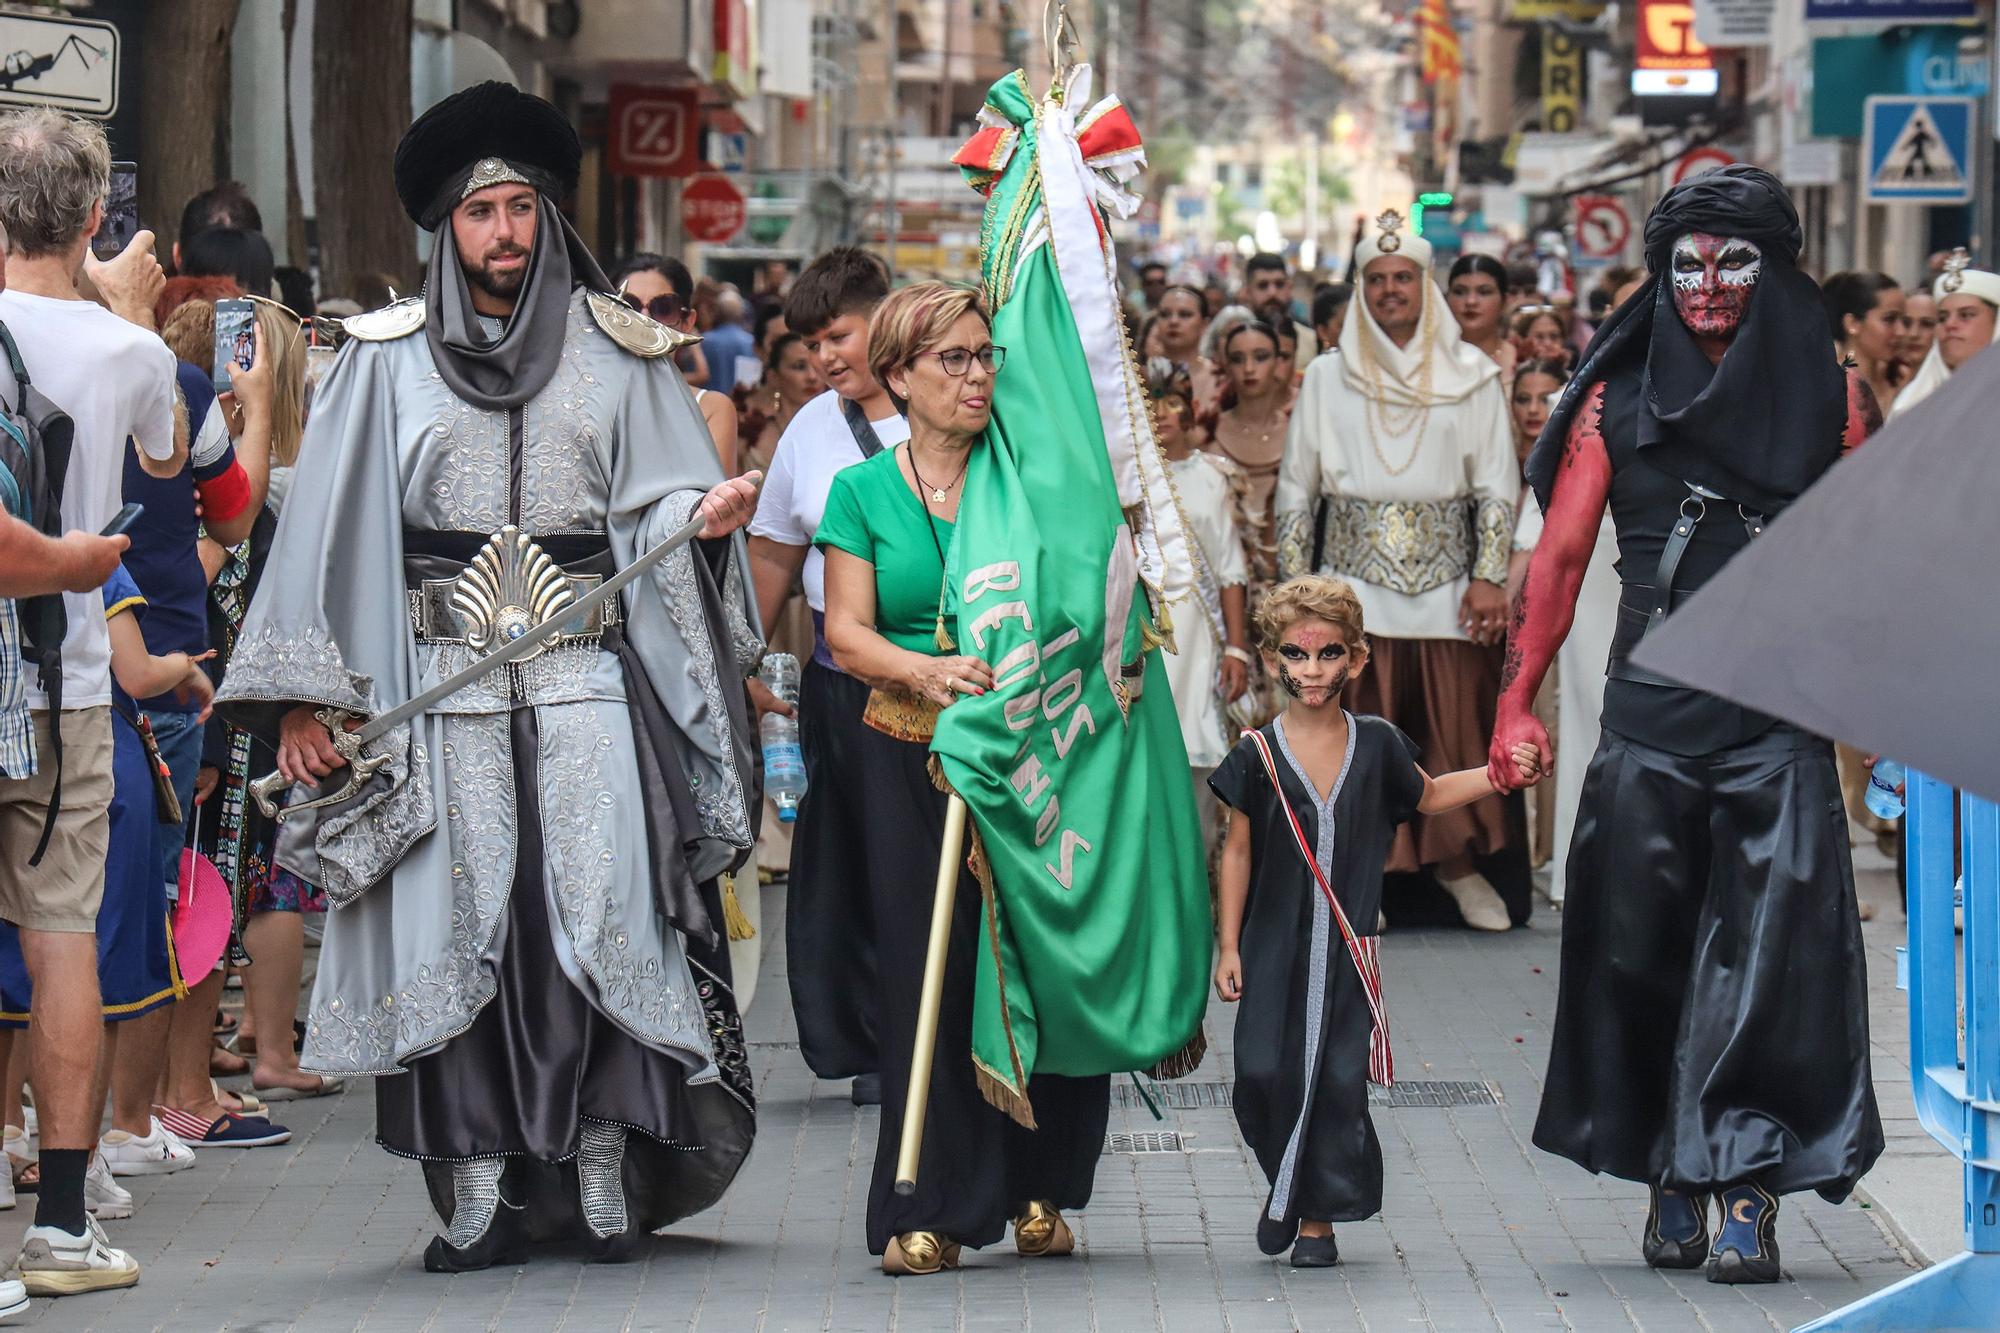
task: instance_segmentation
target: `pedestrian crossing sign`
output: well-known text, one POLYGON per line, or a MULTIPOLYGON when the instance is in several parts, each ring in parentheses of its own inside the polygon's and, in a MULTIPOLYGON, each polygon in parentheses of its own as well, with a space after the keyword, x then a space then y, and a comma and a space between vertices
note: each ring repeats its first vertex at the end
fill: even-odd
POLYGON ((1975 119, 1973 98, 1878 95, 1866 98, 1864 124, 1865 199, 1870 203, 1911 202, 1934 205, 1963 204, 1971 200, 1970 146, 1975 119))

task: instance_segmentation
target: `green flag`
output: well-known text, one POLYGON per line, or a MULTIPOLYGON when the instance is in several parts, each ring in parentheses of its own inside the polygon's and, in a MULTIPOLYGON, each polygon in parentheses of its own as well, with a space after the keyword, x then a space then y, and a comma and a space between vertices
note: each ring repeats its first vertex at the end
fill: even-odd
POLYGON ((978 835, 974 858, 985 890, 972 1051, 983 1093, 1022 1124, 1034 1124, 1027 1080, 1034 1074, 1089 1075, 1150 1068, 1181 1074, 1199 1059, 1212 934, 1205 861, 1187 759, 1157 647, 1171 626, 1154 593, 1189 550, 1122 329, 1112 252, 1101 209, 1135 205, 1120 184, 1144 163, 1138 135, 1114 98, 1088 108, 1089 68, 1079 67, 1038 107, 1020 71, 995 83, 981 114, 982 131, 955 158, 987 196, 981 270, 996 343, 1009 353, 996 383, 986 447, 973 452, 949 563, 956 646, 994 666, 995 689, 943 710, 932 746, 947 779, 968 804, 978 835))

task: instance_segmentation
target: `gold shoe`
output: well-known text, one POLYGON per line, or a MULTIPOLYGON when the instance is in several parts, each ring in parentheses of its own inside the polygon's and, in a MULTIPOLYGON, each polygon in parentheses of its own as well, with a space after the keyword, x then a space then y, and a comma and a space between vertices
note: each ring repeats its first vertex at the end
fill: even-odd
POLYGON ((1028 1203, 1022 1213, 1014 1219, 1017 1252, 1024 1257, 1066 1256, 1074 1252, 1075 1238, 1070 1227, 1056 1209, 1042 1201, 1028 1203))
POLYGON ((961 1245, 933 1231, 910 1231, 892 1237, 882 1258, 882 1270, 889 1275, 930 1275, 945 1269, 957 1269, 960 1263, 961 1245))

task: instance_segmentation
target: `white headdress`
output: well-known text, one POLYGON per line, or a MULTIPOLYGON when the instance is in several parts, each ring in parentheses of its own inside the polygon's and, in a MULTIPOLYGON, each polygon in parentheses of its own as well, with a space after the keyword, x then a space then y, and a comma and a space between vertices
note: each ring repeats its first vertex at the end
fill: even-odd
POLYGON ((1398 235, 1404 219, 1391 210, 1377 219, 1377 231, 1356 247, 1355 283, 1360 289, 1346 307, 1341 342, 1341 372, 1346 384, 1373 402, 1393 408, 1423 409, 1461 400, 1499 373, 1497 363, 1462 339, 1461 331, 1429 271, 1431 246, 1420 237, 1398 235), (1423 274, 1420 286, 1423 306, 1416 334, 1406 347, 1399 347, 1378 325, 1366 301, 1366 274, 1371 263, 1388 257, 1415 262, 1423 274))
MULTIPOLYGON (((1961 246, 1947 259, 1943 273, 1934 283, 1933 296, 1941 304, 1947 297, 1961 295, 1977 297, 2000 311, 2000 274, 1971 268, 1969 253, 1961 246)), ((1936 339, 1912 379, 1897 393, 1890 415, 1899 415, 1936 391, 1953 373, 1945 364, 1940 343, 1936 339)), ((2000 319, 1996 319, 1992 341, 2000 344, 2000 319)))

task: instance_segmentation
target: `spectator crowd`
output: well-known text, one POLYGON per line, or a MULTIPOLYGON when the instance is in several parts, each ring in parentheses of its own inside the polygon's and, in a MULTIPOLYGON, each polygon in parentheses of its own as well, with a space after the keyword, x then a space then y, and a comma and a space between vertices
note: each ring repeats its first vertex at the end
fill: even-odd
MULTIPOLYGON (((310 273, 276 265, 255 201, 229 181, 189 199, 165 256, 144 230, 118 255, 94 255, 111 163, 101 128, 46 109, 0 115, 0 400, 0 1069, 7 1158, 0 1209, 34 1196, 17 1277, 0 1280, 0 1315, 41 1296, 131 1285, 140 1269, 102 1227, 133 1213, 123 1178, 199 1169, 203 1155, 286 1143, 281 1102, 340 1094, 340 1082, 300 1070, 295 1015, 319 891, 280 862, 275 826, 248 797, 248 782, 275 766, 267 745, 210 715, 297 465, 314 391, 343 337, 338 319, 392 300, 400 284, 372 277, 349 295, 316 298, 310 273), (252 355, 216 342, 247 305, 252 355), (244 991, 240 1020, 223 1003, 232 976, 244 991)), ((1281 255, 1257 254, 1236 288, 1156 261, 1138 264, 1127 319, 1191 535, 1202 551, 1171 679, 1211 856, 1220 856, 1227 820, 1206 783, 1245 727, 1263 726, 1286 705, 1252 632, 1279 581, 1306 572, 1356 573, 1338 543, 1379 537, 1385 509, 1354 509, 1338 456, 1357 430, 1373 443, 1406 533, 1396 559, 1413 569, 1460 552, 1445 583, 1403 588, 1393 611, 1364 589, 1376 665, 1348 687, 1355 711, 1393 714, 1435 773, 1482 765, 1453 738, 1491 732, 1506 605, 1540 530, 1520 469, 1594 331, 1644 275, 1608 268, 1581 304, 1532 265, 1472 254, 1398 287, 1361 262, 1348 280, 1306 286, 1281 255), (1397 464, 1382 442, 1403 438, 1395 413, 1430 455, 1397 464), (1498 563, 1488 558, 1496 506, 1505 513, 1498 563), (1444 490, 1410 491, 1429 471, 1444 490), (1442 665, 1434 643, 1465 650, 1442 665)), ((842 672, 827 641, 822 522, 837 472, 910 438, 907 400, 869 355, 870 319, 890 285, 870 256, 843 248, 794 274, 768 268, 748 296, 663 254, 635 254, 611 270, 618 295, 637 312, 702 339, 677 355, 726 474, 768 473, 749 549, 771 645, 807 660, 802 707, 807 760, 873 743, 859 730, 865 690, 842 672)), ((1571 641, 1540 707, 1565 746, 1552 784, 1415 828, 1390 854, 1381 918, 1506 930, 1528 919, 1533 869, 1554 862, 1545 893, 1561 901, 1561 856, 1595 729, 1616 592, 1607 524, 1571 641)), ((1936 290, 1869 273, 1834 274, 1822 286, 1838 347, 1890 411, 1993 339, 2000 280, 1940 259, 1936 290)), ((831 942, 865 916, 872 811, 861 790, 815 774, 797 827, 767 816, 758 856, 764 879, 798 865, 789 927, 831 942)), ((867 978, 818 978, 795 937, 791 964, 801 1030, 815 1069, 857 1075, 856 1100, 880 1097, 874 1036, 840 998, 869 990, 867 978)), ((927 656, 947 699, 977 662, 927 656)), ((1360 254, 1414 253, 1389 227, 1360 254)), ((1001 356, 941 373, 980 382, 1005 359, 1001 356)), ((791 711, 752 681, 760 708, 791 711)))

